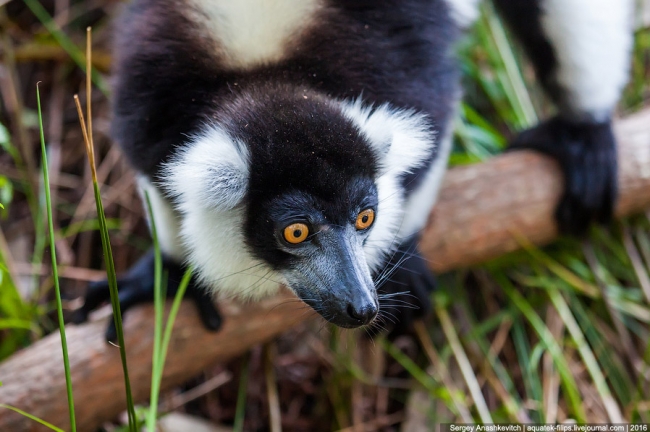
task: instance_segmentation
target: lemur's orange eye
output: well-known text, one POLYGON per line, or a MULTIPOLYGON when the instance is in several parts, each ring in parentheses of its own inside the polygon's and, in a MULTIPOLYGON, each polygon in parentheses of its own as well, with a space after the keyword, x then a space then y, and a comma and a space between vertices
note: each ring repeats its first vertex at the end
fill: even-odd
POLYGON ((369 228, 373 224, 375 216, 375 212, 371 209, 366 209, 359 213, 356 220, 355 227, 359 230, 363 230, 369 228))
POLYGON ((285 228, 283 233, 286 241, 292 244, 298 244, 304 241, 308 236, 309 230, 306 224, 300 223, 295 223, 290 225, 285 228))

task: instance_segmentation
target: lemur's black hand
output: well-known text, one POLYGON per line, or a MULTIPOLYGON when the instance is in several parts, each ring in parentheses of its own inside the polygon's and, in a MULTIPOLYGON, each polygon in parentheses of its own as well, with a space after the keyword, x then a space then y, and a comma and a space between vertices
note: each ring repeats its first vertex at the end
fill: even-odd
POLYGON ((410 328, 414 320, 425 316, 431 311, 430 295, 437 283, 434 276, 429 269, 426 261, 420 254, 417 248, 418 237, 414 236, 402 243, 381 272, 375 277, 380 306, 379 317, 384 320, 383 325, 389 329, 391 334, 398 334, 403 333, 410 328))
POLYGON ((610 122, 602 123, 586 122, 573 122, 557 117, 519 134, 511 145, 510 149, 533 149, 550 156, 558 161, 565 177, 565 190, 556 209, 556 218, 561 232, 580 236, 585 234, 590 224, 594 222, 605 223, 611 219, 617 194, 617 158, 615 141, 610 122))
MULTIPOLYGON (((152 302, 154 297, 154 252, 150 250, 123 276, 117 279, 118 284, 120 307, 122 315, 130 308, 139 303, 152 302)), ((210 330, 218 330, 221 325, 221 317, 211 297, 207 291, 198 286, 193 276, 188 286, 185 295, 193 299, 199 311, 200 316, 205 327, 210 330)), ((80 323, 86 321, 89 313, 105 302, 110 301, 110 293, 107 279, 90 283, 87 291, 84 305, 78 309, 73 317, 74 323, 80 323)), ((173 297, 177 291, 185 271, 183 267, 168 259, 163 259, 163 274, 166 270, 168 276, 166 296, 173 297)), ((114 321, 111 319, 106 332, 106 341, 115 341, 117 336, 114 321)))

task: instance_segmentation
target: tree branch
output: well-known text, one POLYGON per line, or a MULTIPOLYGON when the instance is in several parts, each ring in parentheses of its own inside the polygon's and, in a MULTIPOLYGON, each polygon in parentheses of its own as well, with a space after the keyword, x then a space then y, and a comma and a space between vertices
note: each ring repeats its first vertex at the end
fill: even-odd
MULTIPOLYGON (((562 189, 561 173, 555 163, 542 156, 528 152, 513 152, 495 158, 485 163, 451 169, 444 182, 438 202, 423 233, 421 250, 430 261, 433 271, 441 272, 478 263, 519 248, 512 233, 517 233, 540 245, 552 241, 557 234, 552 215, 562 189)), ((315 314, 289 294, 285 294, 251 305, 219 304, 226 320, 224 326, 218 333, 208 333, 200 324, 192 305, 184 304, 179 312, 166 363, 163 388, 174 386, 196 375, 211 364, 229 359, 244 352, 254 345, 267 340, 315 314)), ((67 326, 78 427, 80 431, 93 430, 104 421, 113 418, 126 407, 118 348, 104 343, 105 319, 91 323, 67 326)), ((0 403, 13 405, 63 428, 68 425, 64 378, 59 336, 52 334, 0 364, 0 403)), ((650 206, 650 108, 617 123, 616 132, 619 142, 619 199, 615 214, 620 216, 638 212, 650 206)), ((153 310, 148 305, 130 310, 125 322, 126 342, 132 386, 136 402, 148 398, 151 368, 153 310)), ((15 431, 46 430, 34 422, 8 410, 0 410, 0 430, 15 431)))

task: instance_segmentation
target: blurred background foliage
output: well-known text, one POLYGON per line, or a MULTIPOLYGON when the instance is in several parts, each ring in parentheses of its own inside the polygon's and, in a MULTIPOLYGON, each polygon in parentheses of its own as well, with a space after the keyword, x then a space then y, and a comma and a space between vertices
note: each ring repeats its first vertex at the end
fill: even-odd
MULTIPOLYGON (((162 397, 162 406, 221 425, 238 424, 248 430, 268 429, 269 413, 264 384, 271 376, 279 388, 282 424, 285 430, 334 430, 363 425, 366 430, 433 430, 435 423, 457 421, 508 422, 512 421, 551 422, 571 420, 597 422, 650 421, 649 347, 650 299, 650 222, 648 213, 615 222, 609 227, 594 227, 587 239, 563 238, 542 250, 526 243, 524 249, 475 268, 439 275, 439 290, 433 294, 434 313, 409 336, 369 341, 362 332, 343 331, 315 321, 284 334, 270 348, 275 354, 271 373, 265 366, 265 352, 258 346, 245 358, 215 367, 162 397), (197 388, 204 389, 179 407, 173 404, 176 397, 197 388)), ((43 189, 39 178, 35 83, 41 81, 54 216, 55 237, 67 317, 78 304, 88 281, 103 277, 101 249, 91 183, 72 95, 83 94, 83 48, 86 26, 94 26, 93 54, 96 69, 93 102, 99 179, 118 272, 126 270, 150 243, 131 173, 108 137, 110 45, 113 18, 121 6, 116 0, 0 0, 0 97, 0 360, 57 329, 44 218, 43 189)), ((465 98, 456 122, 455 146, 450 165, 477 163, 500 153, 516 133, 554 112, 534 79, 533 70, 489 3, 484 1, 480 18, 457 47, 462 66, 465 98)), ((650 104, 650 5, 640 2, 630 81, 622 96, 618 115, 623 116, 650 104)), ((120 428, 119 418, 105 429, 120 428)))

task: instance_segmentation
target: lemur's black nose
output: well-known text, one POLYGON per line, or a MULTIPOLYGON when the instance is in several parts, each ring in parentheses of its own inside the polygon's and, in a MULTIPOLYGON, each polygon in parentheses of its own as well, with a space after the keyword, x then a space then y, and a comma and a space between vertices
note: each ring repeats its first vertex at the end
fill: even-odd
POLYGON ((347 307, 347 312, 349 316, 355 320, 359 321, 359 325, 365 325, 369 323, 374 319, 378 312, 378 308, 376 304, 372 303, 363 305, 355 305, 351 303, 347 307))

